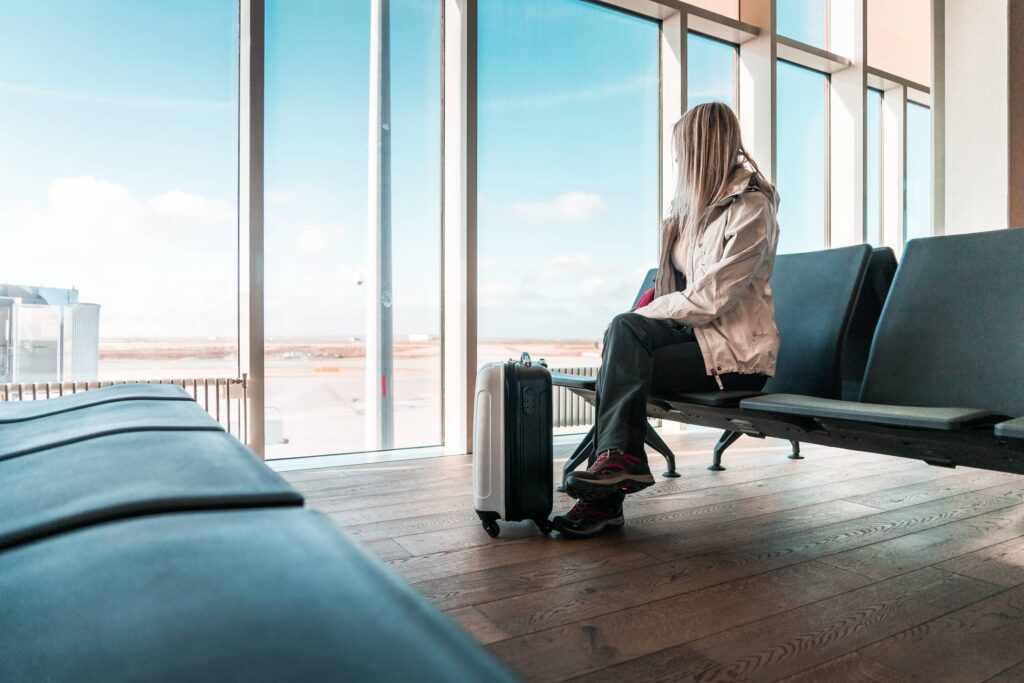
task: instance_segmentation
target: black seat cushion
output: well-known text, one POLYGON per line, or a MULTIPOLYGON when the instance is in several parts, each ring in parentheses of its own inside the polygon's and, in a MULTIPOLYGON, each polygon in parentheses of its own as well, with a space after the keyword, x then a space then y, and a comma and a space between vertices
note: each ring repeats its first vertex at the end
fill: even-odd
POLYGON ((865 403, 787 394, 770 394, 741 401, 740 408, 774 413, 819 418, 826 418, 895 426, 949 431, 967 429, 987 422, 991 423, 998 416, 988 411, 972 409, 941 407, 912 407, 865 403))
POLYGON ((0 425, 0 460, 99 436, 133 431, 204 430, 222 430, 222 426, 193 401, 133 400, 100 405, 52 415, 44 418, 0 425))
POLYGON ((733 407, 738 406, 741 400, 760 395, 762 392, 741 390, 726 390, 722 391, 696 392, 683 392, 675 395, 670 399, 673 403, 677 402, 710 407, 733 407))
POLYGON ((16 457, 3 464, 3 486, 0 490, 0 548, 112 519, 179 510, 303 504, 303 497, 227 432, 135 432, 102 437, 49 449, 43 457, 16 457))
POLYGON ((159 384, 126 384, 111 386, 50 399, 0 402, 0 423, 17 422, 114 402, 139 399, 192 401, 193 397, 179 386, 159 384))
POLYGON ((448 619, 336 531, 325 517, 302 508, 286 508, 159 515, 103 524, 0 552, 0 633, 0 680, 153 681, 512 681, 513 677, 448 619))
POLYGON ((551 374, 552 385, 570 388, 592 391, 596 390, 596 377, 592 376, 588 376, 572 375, 567 373, 553 372, 551 374))
POLYGON ((997 424, 994 429, 995 434, 1000 437, 1017 440, 1024 440, 1024 417, 997 424))
POLYGON ((860 400, 865 402, 910 406, 973 406, 1004 415, 1024 415, 1024 354, 1021 347, 1024 334, 1024 229, 1009 230, 912 240, 908 243, 884 309, 872 347, 860 400))

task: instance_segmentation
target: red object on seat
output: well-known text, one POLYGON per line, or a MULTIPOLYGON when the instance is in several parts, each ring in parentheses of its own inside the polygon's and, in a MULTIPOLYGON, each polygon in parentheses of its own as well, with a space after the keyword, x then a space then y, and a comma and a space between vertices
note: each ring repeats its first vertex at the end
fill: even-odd
POLYGON ((635 306, 633 310, 643 307, 649 304, 653 301, 654 297, 654 288, 651 288, 642 294, 635 306))

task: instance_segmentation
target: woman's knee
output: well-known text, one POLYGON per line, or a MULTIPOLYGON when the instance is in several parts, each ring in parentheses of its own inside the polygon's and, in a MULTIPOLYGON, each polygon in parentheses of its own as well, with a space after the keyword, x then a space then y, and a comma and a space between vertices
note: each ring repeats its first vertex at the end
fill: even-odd
POLYGON ((610 323, 606 332, 606 338, 614 338, 626 336, 637 338, 642 338, 641 325, 643 316, 635 313, 622 313, 615 316, 610 323))

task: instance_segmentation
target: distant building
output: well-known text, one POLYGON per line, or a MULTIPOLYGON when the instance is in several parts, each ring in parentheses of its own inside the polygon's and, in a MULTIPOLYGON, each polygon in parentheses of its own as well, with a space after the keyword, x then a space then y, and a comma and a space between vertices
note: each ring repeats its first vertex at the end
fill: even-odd
POLYGON ((78 290, 0 284, 0 383, 13 383, 80 381, 93 381, 97 379, 98 367, 98 353, 99 305, 79 302, 78 290))

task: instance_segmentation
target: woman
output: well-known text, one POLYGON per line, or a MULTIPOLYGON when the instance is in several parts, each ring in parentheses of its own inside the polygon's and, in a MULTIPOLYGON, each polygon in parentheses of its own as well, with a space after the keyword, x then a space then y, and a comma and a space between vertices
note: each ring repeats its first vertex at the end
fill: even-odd
POLYGON ((624 523, 622 504, 625 495, 654 484, 644 450, 647 396, 653 393, 724 390, 760 390, 775 370, 779 341, 769 280, 774 263, 778 237, 776 214, 779 196, 743 147, 738 120, 728 105, 715 102, 691 108, 674 126, 673 137, 679 171, 677 189, 670 215, 663 224, 659 268, 652 300, 634 311, 616 316, 605 333, 602 366, 598 374, 596 396, 596 462, 587 470, 569 474, 566 491, 579 501, 568 513, 555 517, 553 526, 565 536, 585 537, 624 523))

